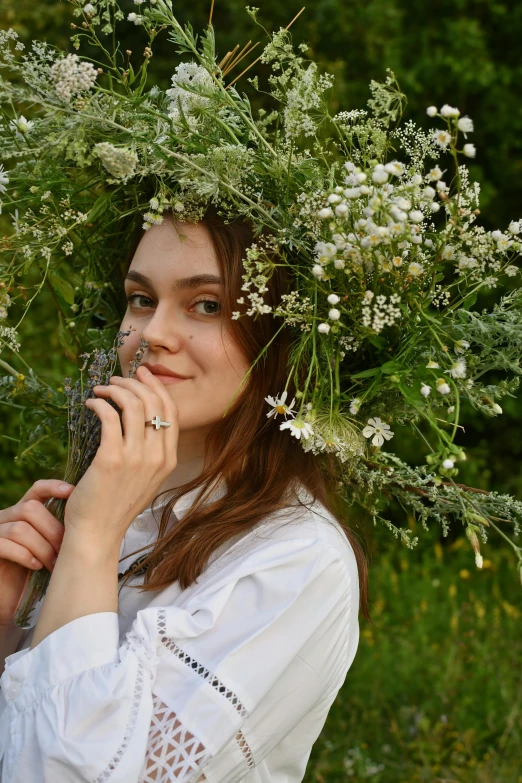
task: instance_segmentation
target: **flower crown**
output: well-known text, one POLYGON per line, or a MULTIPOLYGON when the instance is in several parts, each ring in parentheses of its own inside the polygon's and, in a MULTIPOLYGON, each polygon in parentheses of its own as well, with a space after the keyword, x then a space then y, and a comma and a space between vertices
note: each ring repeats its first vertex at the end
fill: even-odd
MULTIPOLYGON (((511 522, 517 536, 522 503, 510 497, 463 486, 455 481, 464 452, 458 442, 463 402, 490 417, 503 413, 498 401, 516 390, 521 372, 522 298, 519 286, 522 223, 513 220, 506 230, 489 232, 477 224, 479 184, 471 181, 466 163, 477 151, 467 140, 474 122, 449 105, 427 108, 434 126, 426 132, 411 121, 401 123, 404 97, 391 71, 383 84, 371 81, 368 109, 329 113, 327 96, 334 79, 304 57, 306 45, 294 48, 287 27, 271 35, 258 60, 264 64, 265 84, 237 68, 255 47, 238 48, 218 59, 212 23, 198 37, 189 25, 180 25, 168 0, 135 0, 139 11, 127 14, 127 22, 141 26, 149 38, 140 67, 134 69, 130 52, 110 51, 100 39, 126 18, 115 0, 96 0, 83 6, 73 0, 75 16, 84 18, 71 40, 77 51, 83 40, 99 49, 104 62, 93 62, 34 41, 29 55, 13 30, 0 32, 0 67, 14 76, 0 81, 3 110, 0 190, 13 227, 0 241, 1 265, 0 318, 7 320, 9 305, 26 290, 15 281, 40 279, 30 305, 46 280, 58 302, 61 344, 72 359, 86 347, 105 344, 117 321, 115 275, 136 219, 147 229, 162 222, 165 209, 183 221, 198 221, 212 204, 226 220, 240 218, 251 221, 256 239, 245 255, 242 293, 234 319, 270 312, 295 336, 285 387, 266 397, 269 420, 315 455, 336 454, 342 495, 358 502, 411 547, 418 541, 382 516, 383 498, 395 498, 426 527, 430 519, 438 522, 446 535, 451 517, 462 521, 481 567, 479 536, 485 541, 498 520, 511 522), (155 37, 164 30, 182 58, 167 90, 146 86, 155 37), (292 287, 273 310, 263 299, 276 263, 290 267, 292 287), (420 465, 408 465, 392 448, 398 433, 417 439, 420 465), (475 307, 481 293, 504 288, 492 310, 475 307), (240 86, 247 84, 272 108, 255 110, 240 86), (36 107, 30 121, 17 111, 22 105, 36 107), (91 329, 93 314, 107 327, 91 329), (288 401, 290 385, 298 390, 288 401)), ((0 340, 14 352, 20 350, 18 327, 0 324, 0 340)), ((15 376, 2 387, 20 395, 25 391, 15 376)), ((511 542, 521 567, 522 549, 511 542)))

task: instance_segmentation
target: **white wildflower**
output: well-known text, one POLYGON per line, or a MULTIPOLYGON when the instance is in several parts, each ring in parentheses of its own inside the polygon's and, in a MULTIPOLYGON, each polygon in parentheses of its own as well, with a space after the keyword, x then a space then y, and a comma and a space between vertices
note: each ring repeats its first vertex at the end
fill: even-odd
POLYGON ((462 358, 453 363, 451 367, 447 372, 449 373, 452 378, 466 378, 466 360, 462 358))
POLYGON ((90 16, 94 15, 96 10, 94 6, 90 3, 87 3, 83 8, 83 12, 88 16, 90 16))
POLYGON ((279 397, 266 396, 265 401, 272 406, 272 410, 267 413, 267 417, 274 417, 274 420, 279 415, 284 415, 286 420, 287 414, 295 415, 295 411, 292 410, 295 403, 295 397, 289 405, 286 405, 286 401, 288 393, 286 389, 279 397))
POLYGON ((323 220, 327 219, 332 218, 334 214, 331 208, 330 207, 326 207, 321 209, 317 212, 319 218, 323 220))
POLYGON ((333 293, 327 297, 327 299, 328 303, 334 305, 338 304, 340 300, 339 296, 333 293))
POLYGON ((440 111, 441 116, 448 118, 455 118, 459 117, 460 113, 459 109, 455 107, 452 107, 448 104, 444 104, 440 111))
POLYGON ((463 132, 465 136, 468 132, 473 132, 474 130, 473 120, 466 115, 458 120, 457 126, 459 130, 463 132))
POLYGON ((448 458, 443 461, 442 466, 445 470, 450 470, 454 468, 454 461, 448 458))
POLYGON ((415 223, 420 223, 424 220, 424 216, 422 212, 419 210, 414 210, 409 213, 410 220, 415 223))
POLYGON ((108 142, 103 142, 95 145, 94 152, 100 159, 105 169, 116 178, 120 179, 126 177, 132 176, 134 174, 138 160, 137 153, 128 148, 120 147, 116 147, 108 142))
POLYGON ((10 127, 14 130, 19 132, 19 134, 25 134, 34 127, 34 122, 26 119, 22 114, 20 117, 10 122, 10 127))
POLYGON ((6 193, 7 191, 6 187, 5 187, 9 182, 9 178, 5 172, 4 173, 3 165, 0 165, 0 193, 6 193))
POLYGON ((476 565, 478 568, 482 568, 483 566, 483 558, 481 554, 480 553, 476 553, 475 556, 475 561, 476 565))
POLYGON ((313 435, 313 428, 309 423, 300 418, 296 418, 284 422, 280 426, 280 430, 289 429, 291 434, 297 439, 307 439, 313 435))
POLYGON ((360 398, 356 397, 354 397, 351 401, 349 408, 350 412, 352 415, 356 415, 358 412, 360 408, 361 402, 360 398))
POLYGON ((391 430, 389 424, 382 422, 379 416, 368 420, 367 426, 363 429, 362 433, 364 437, 368 438, 372 437, 372 445, 379 447, 383 445, 385 439, 390 440, 394 434, 391 430))
POLYGON ((510 277, 511 277, 515 276, 518 272, 519 271, 517 267, 513 265, 509 265, 504 269, 504 273, 510 277))
POLYGON ((510 232, 511 233, 517 235, 521 232, 522 228, 521 223, 520 221, 511 221, 508 228, 510 232))
POLYGON ((97 77, 98 73, 96 69, 92 63, 80 60, 77 54, 70 54, 54 63, 50 70, 50 77, 55 87, 57 95, 68 103, 74 95, 91 89, 97 77))
POLYGON ((496 413, 501 414, 503 413, 503 410, 501 406, 497 403, 493 403, 492 406, 492 408, 496 413))
POLYGON ((345 203, 340 203, 342 204, 338 204, 335 208, 335 214, 339 217, 343 218, 347 216, 349 212, 349 208, 347 204, 345 203))
POLYGON ((437 115, 438 111, 437 107, 433 105, 427 108, 426 112, 430 117, 434 117, 437 115))
POLYGON ((429 175, 428 173, 429 180, 434 181, 440 180, 442 178, 443 174, 442 170, 438 167, 434 167, 434 168, 430 170, 429 175))
POLYGON ((180 121, 181 111, 188 119, 197 109, 210 105, 210 99, 206 96, 197 94, 198 89, 210 90, 214 87, 212 76, 204 67, 194 62, 185 62, 177 66, 171 80, 173 87, 167 90, 166 94, 171 100, 168 112, 168 116, 175 122, 180 121))
POLYGON ((463 154, 467 157, 474 158, 476 155, 476 148, 474 144, 469 143, 464 145, 463 150, 463 154))
POLYGON ((329 310, 328 316, 330 320, 339 320, 341 316, 340 310, 333 308, 329 310))
POLYGON ((314 265, 312 268, 312 274, 319 279, 324 279, 324 270, 322 266, 320 265, 314 265))
POLYGON ((436 382, 436 387, 438 392, 443 395, 448 394, 452 391, 450 387, 447 383, 445 379, 441 378, 439 378, 436 382))
POLYGON ((453 246, 451 245, 446 245, 443 250, 442 253, 442 258, 445 260, 451 260, 454 258, 455 254, 455 250, 453 246))
POLYGON ((428 397, 431 392, 431 388, 429 385, 423 384, 422 383, 421 390, 420 389, 422 396, 427 397, 428 397))
POLYGON ((331 327, 329 324, 325 323, 320 323, 317 328, 319 333, 326 334, 330 331, 331 327))
POLYGON ((377 184, 381 184, 385 183, 388 179, 388 174, 383 165, 384 164, 376 164, 376 165, 372 174, 372 180, 377 184))
POLYGON ((470 346, 469 342, 465 340, 460 340, 455 342, 454 346, 454 350, 456 354, 461 354, 465 352, 470 346))
POLYGON ((404 164, 395 160, 388 163, 384 166, 384 170, 389 174, 396 176, 401 176, 404 172, 404 164))
POLYGON ((447 131, 443 130, 438 130, 433 133, 433 140, 441 149, 445 149, 449 145, 451 141, 451 135, 447 131))
POLYGON ((420 275, 424 270, 423 271, 423 266, 417 262, 411 262, 408 267, 408 272, 411 276, 416 277, 420 275))
POLYGON ((441 208, 439 203, 435 202, 432 202, 430 205, 430 210, 433 212, 438 212, 440 209, 441 208))

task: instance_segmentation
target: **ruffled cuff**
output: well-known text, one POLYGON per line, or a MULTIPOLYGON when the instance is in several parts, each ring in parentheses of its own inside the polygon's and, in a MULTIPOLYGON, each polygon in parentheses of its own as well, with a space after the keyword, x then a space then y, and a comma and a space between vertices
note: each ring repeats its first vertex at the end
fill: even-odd
POLYGON ((114 612, 101 612, 83 616, 68 623, 51 633, 33 649, 24 649, 5 658, 5 670, 0 679, 0 686, 7 702, 15 701, 20 710, 32 703, 39 695, 58 683, 92 668, 119 662, 119 629, 118 614, 114 612))

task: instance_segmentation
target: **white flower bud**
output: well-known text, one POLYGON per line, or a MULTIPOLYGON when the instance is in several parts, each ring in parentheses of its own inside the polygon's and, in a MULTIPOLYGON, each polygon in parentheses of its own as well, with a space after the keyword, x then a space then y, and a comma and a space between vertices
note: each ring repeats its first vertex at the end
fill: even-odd
POLYGON ((335 214, 339 217, 345 217, 349 212, 349 208, 347 204, 343 203, 336 205, 335 212, 335 214))
POLYGON ((465 133, 472 132, 474 131, 473 121, 469 117, 465 116, 458 120, 457 126, 459 130, 465 133))
POLYGON ((432 202, 430 205, 430 210, 435 213, 439 211, 441 207, 440 208, 440 204, 437 202, 432 202))
POLYGON ((475 561, 476 565, 478 568, 482 568, 483 566, 483 557, 478 553, 476 553, 475 556, 475 561))
POLYGON ((420 174, 416 174, 412 176, 411 183, 412 185, 417 186, 421 185, 423 180, 422 176, 420 174))
POLYGON ((503 413, 503 410, 499 404, 495 403, 493 403, 492 406, 493 409, 496 413, 501 414, 503 413))
POLYGON ((319 218, 324 220, 333 217, 333 212, 331 208, 330 207, 326 207, 324 208, 323 208, 317 213, 319 218))
POLYGON ((452 391, 450 387, 444 379, 438 379, 436 382, 436 387, 438 392, 443 395, 448 394, 452 391))
POLYGON ((340 302, 340 298, 338 295, 331 293, 327 298, 328 303, 334 305, 338 304, 339 300, 340 302))
POLYGON ((385 183, 388 179, 388 173, 384 170, 384 166, 381 164, 377 164, 372 174, 372 180, 377 184, 381 184, 385 183))
POLYGON ((356 178, 358 181, 358 182, 362 184, 363 183, 367 180, 367 174, 363 172, 360 172, 356 174, 356 178))
POLYGON ((312 274, 319 279, 322 279, 324 276, 324 272, 323 267, 317 264, 312 267, 312 274))
POLYGON ((409 212, 409 216, 411 221, 415 223, 420 223, 424 220, 424 216, 421 210, 414 210, 409 212))
POLYGON ((329 311, 328 316, 330 320, 335 320, 333 321, 339 320, 341 315, 340 311, 334 308, 329 311))
POLYGON ((454 468, 454 461, 450 459, 445 459, 442 464, 442 467, 445 469, 449 470, 454 468))
POLYGON ((437 115, 438 111, 436 106, 432 105, 427 108, 426 112, 430 117, 434 117, 437 115))
POLYGON ((323 334, 328 334, 331 328, 329 324, 325 323, 322 323, 318 325, 318 332, 322 333, 323 334))
POLYGON ((428 397, 431 392, 431 387, 429 386, 430 385, 422 384, 421 388, 421 392, 422 396, 427 397, 428 397))
POLYGON ((476 148, 474 144, 465 144, 463 148, 463 154, 468 157, 473 158, 476 156, 476 148))
POLYGON ((335 194, 330 194, 327 199, 328 204, 336 204, 340 202, 341 201, 341 197, 339 195, 335 194))
POLYGON ((440 110, 440 114, 444 117, 455 118, 459 117, 460 113, 459 109, 455 107, 451 107, 449 104, 444 104, 440 110))
POLYGON ((521 229, 521 223, 517 221, 512 221, 509 225, 509 231, 513 234, 517 235, 520 233, 521 229))

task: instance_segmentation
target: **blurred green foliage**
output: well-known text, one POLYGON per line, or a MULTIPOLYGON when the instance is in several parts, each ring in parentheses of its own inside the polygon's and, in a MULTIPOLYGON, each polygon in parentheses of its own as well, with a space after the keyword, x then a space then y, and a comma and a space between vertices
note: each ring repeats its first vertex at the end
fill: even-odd
MULTIPOLYGON (((522 783, 520 764, 522 681, 520 671, 522 602, 512 554, 498 539, 483 549, 485 568, 476 572, 469 543, 455 529, 447 540, 436 530, 416 530, 421 544, 409 552, 384 530, 372 530, 354 518, 354 526, 361 527, 371 553, 370 591, 374 624, 362 624, 361 644, 353 666, 312 754, 304 783, 372 780, 376 783, 522 783)), ((409 100, 405 116, 428 128, 427 105, 449 103, 474 119, 477 157, 470 165, 471 175, 482 184, 481 219, 486 228, 505 228, 510 220, 522 218, 522 62, 519 43, 522 32, 522 4, 490 0, 325 0, 311 0, 292 28, 295 42, 309 42, 311 56, 336 77, 332 96, 333 110, 365 107, 370 79, 383 80, 387 68, 392 68, 409 100)), ((466 427, 458 442, 467 449, 468 462, 460 463, 459 482, 522 497, 520 420, 522 413, 520 397, 503 401, 504 415, 488 420, 469 410, 466 427)), ((53 387, 75 371, 59 344, 56 304, 45 288, 21 326, 24 360, 53 387)), ((19 436, 19 410, 0 403, 0 508, 15 503, 37 478, 60 477, 61 449, 50 450, 47 475, 30 457, 15 462, 19 436)), ((77 21, 68 2, 35 3, 28 0, 0 0, 0 28, 14 27, 27 47, 34 37, 72 51, 70 23, 77 21)), ((220 55, 250 40, 263 42, 262 32, 244 11, 244 0, 215 0, 214 18, 220 55)), ((301 9, 301 0, 264 0, 258 18, 269 31, 287 25, 301 9)), ((164 35, 158 36, 149 73, 165 89, 179 59, 164 35)), ((117 31, 123 50, 131 49, 133 66, 139 65, 147 41, 143 29, 122 22, 117 31)), ((210 0, 175 0, 177 15, 200 30, 208 21, 210 0)), ((20 373, 29 371, 18 356, 3 352, 0 357, 20 373)), ((416 456, 407 442, 402 443, 401 456, 414 462, 416 456)), ((19 304, 9 314, 13 326, 24 313, 19 304)), ((404 511, 393 508, 396 523, 403 525, 404 511)), ((125 0, 123 11, 137 10, 133 2, 125 0)), ((248 80, 242 79, 243 90, 249 92, 248 80)), ((0 216, 4 228, 10 216, 0 216)))

